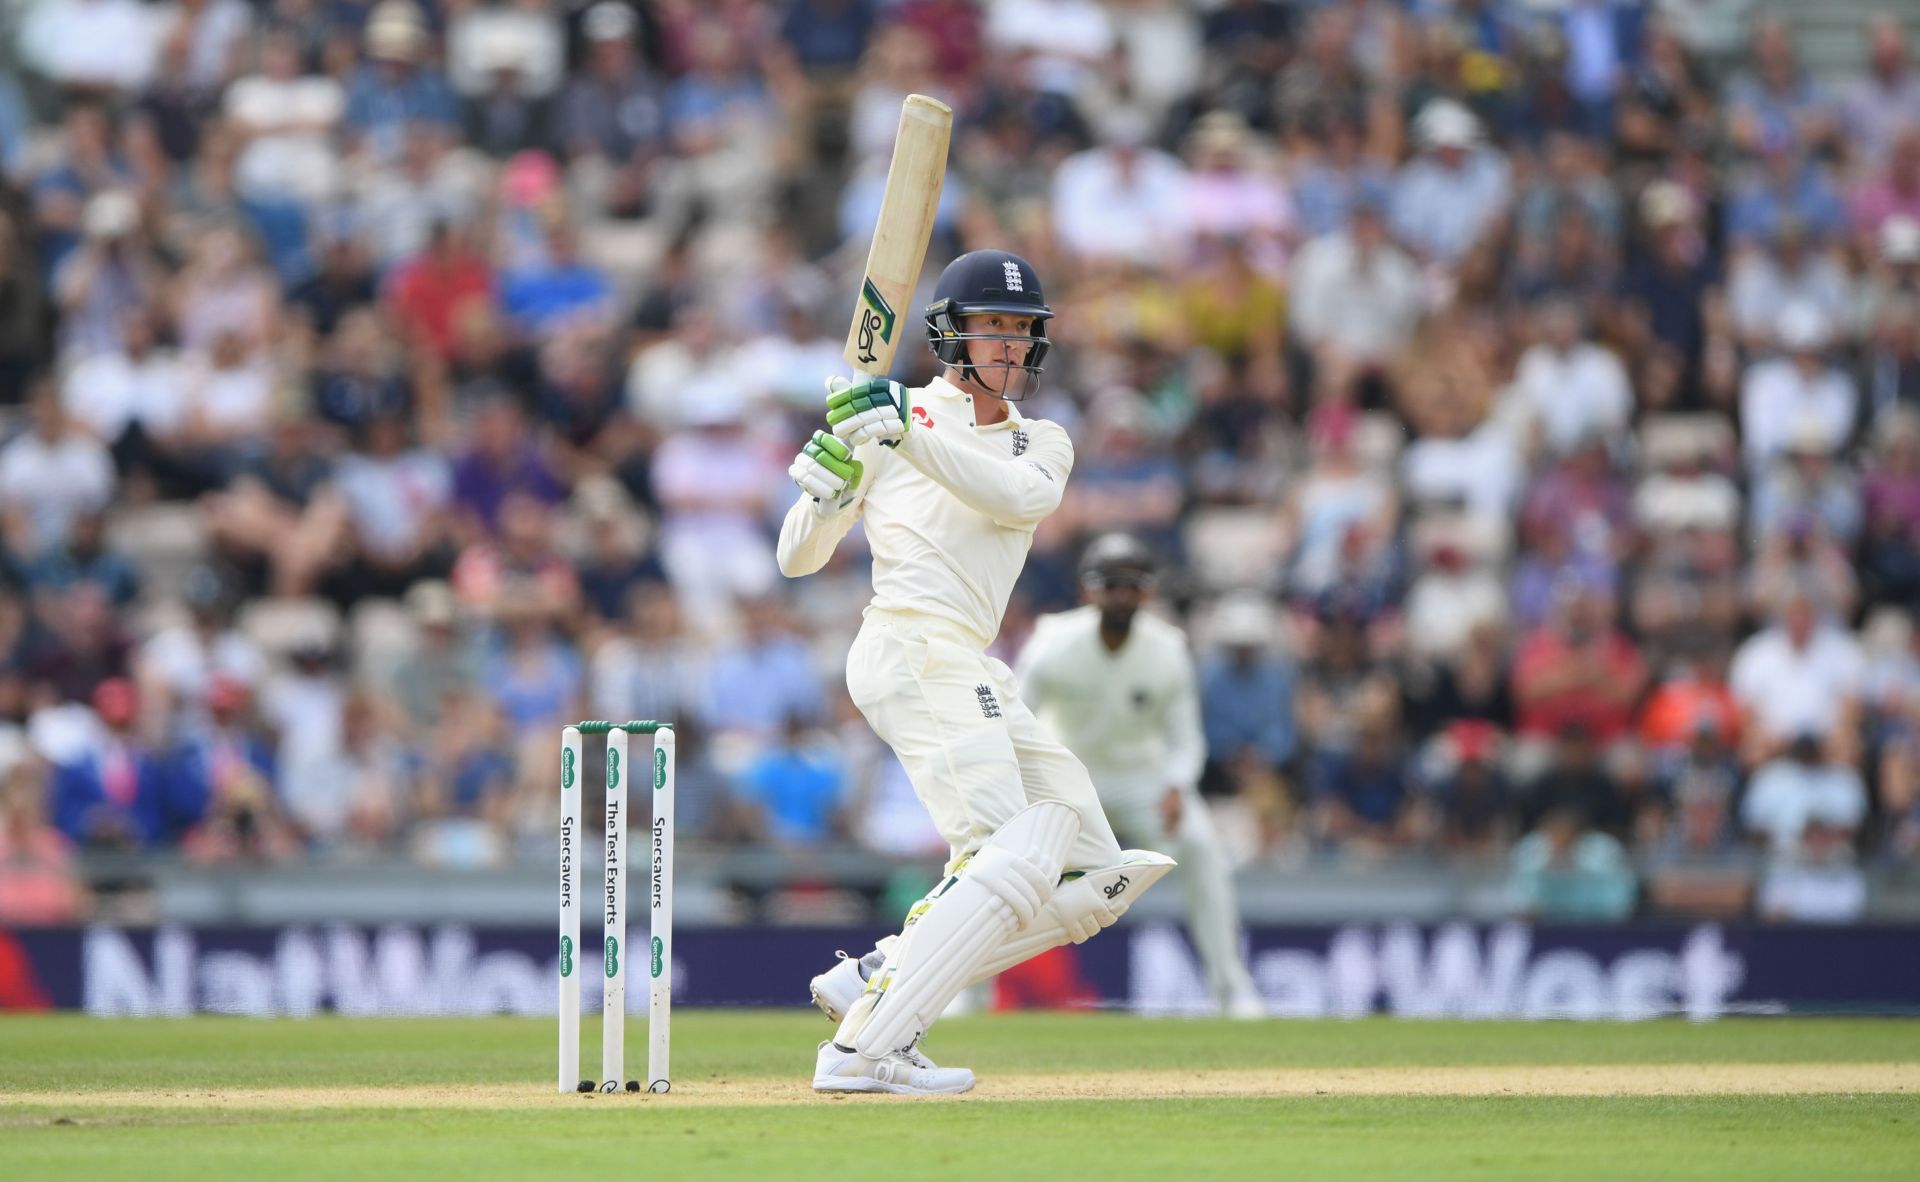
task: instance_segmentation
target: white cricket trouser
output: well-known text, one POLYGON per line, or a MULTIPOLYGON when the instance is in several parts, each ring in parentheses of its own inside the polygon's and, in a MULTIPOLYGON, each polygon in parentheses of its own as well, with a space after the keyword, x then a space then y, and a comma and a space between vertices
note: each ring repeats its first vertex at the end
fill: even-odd
POLYGON ((976 850, 996 831, 1027 805, 1053 799, 1071 805, 1080 816, 1081 829, 1067 856, 1066 869, 1092 870, 1117 865, 1122 854, 1084 765, 1042 725, 1018 696, 1016 680, 1007 665, 983 653, 984 643, 951 623, 911 613, 871 612, 848 652, 847 681, 851 698, 876 733, 898 755, 916 793, 952 850, 953 863, 976 850))
POLYGON ((1257 996, 1257 991, 1240 951, 1240 915, 1225 855, 1205 805, 1195 792, 1185 794, 1177 832, 1166 830, 1160 804, 1166 788, 1124 782, 1112 784, 1106 776, 1095 782, 1113 828, 1129 846, 1165 851, 1179 863, 1172 877, 1179 883, 1188 904, 1188 932, 1202 962, 1209 987, 1217 1003, 1224 1006, 1237 997, 1257 996))

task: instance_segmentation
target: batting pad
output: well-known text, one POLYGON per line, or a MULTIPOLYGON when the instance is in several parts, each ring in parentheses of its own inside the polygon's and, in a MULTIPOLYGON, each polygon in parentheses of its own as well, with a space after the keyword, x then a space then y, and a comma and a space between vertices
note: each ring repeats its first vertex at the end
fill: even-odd
POLYGON ((1176 866, 1174 859, 1152 851, 1125 850, 1121 865, 1089 872, 1060 884, 1035 919, 1006 939, 973 978, 977 981, 992 977, 1054 947, 1069 943, 1080 944, 1116 922, 1136 898, 1176 866))
POLYGON ((913 1045, 967 984, 978 977, 981 965, 1019 928, 1035 920, 1054 891, 1068 852, 1081 829, 1078 811, 1063 802, 1047 801, 1028 806, 1000 828, 944 887, 905 932, 876 989, 871 987, 845 1017, 834 1041, 873 1059, 913 1045))

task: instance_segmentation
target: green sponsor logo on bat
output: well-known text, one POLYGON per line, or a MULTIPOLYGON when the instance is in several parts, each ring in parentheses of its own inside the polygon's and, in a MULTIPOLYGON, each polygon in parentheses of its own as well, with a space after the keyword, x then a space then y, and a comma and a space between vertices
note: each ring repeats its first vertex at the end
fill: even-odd
POLYGON ((619 968, 619 946, 617 938, 609 936, 605 940, 605 975, 610 979, 617 975, 619 968))
POLYGON ((898 316, 869 278, 863 283, 863 301, 866 306, 862 309, 857 339, 860 360, 864 363, 876 362, 875 340, 891 343, 898 316))
POLYGON ((878 326, 877 332, 881 340, 891 342, 896 325, 897 315, 870 279, 863 282, 863 297, 868 306, 881 317, 883 323, 878 326))

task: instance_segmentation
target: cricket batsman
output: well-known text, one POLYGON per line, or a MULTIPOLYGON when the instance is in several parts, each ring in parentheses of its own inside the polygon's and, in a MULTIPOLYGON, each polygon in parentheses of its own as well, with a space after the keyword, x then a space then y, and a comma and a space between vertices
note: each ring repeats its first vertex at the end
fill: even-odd
POLYGON ((986 655, 1039 523, 1058 507, 1073 463, 1072 445, 1062 426, 1022 415, 1016 406, 1037 388, 1048 349, 1049 310, 1032 266, 1012 253, 991 250, 966 253, 944 269, 925 315, 930 345, 946 369, 924 388, 911 390, 882 378, 829 381, 828 431, 816 431, 789 471, 803 492, 783 522, 777 552, 781 572, 793 578, 819 570, 856 521, 863 521, 873 561, 873 595, 847 660, 849 694, 879 737, 891 746, 953 853, 942 881, 909 911, 904 928, 863 957, 846 959, 813 980, 814 999, 839 1027, 818 1049, 813 1087, 822 1092, 959 1093, 974 1086, 970 1069, 937 1067, 917 1049, 926 1032, 962 989, 1057 945, 1082 942, 1120 918, 1138 895, 1175 866, 1164 854, 1119 848, 1084 765, 1023 704, 1011 669, 986 655))
POLYGON ((1042 617, 1018 661, 1018 679, 1023 699, 1087 766, 1109 819, 1123 839, 1174 851, 1189 911, 1188 930, 1203 963, 1210 990, 1223 1013, 1240 1018, 1264 1017, 1266 1010, 1241 954, 1238 910, 1225 857, 1197 788, 1206 753, 1196 681, 1185 637, 1176 625, 1140 609, 1152 593, 1156 563, 1150 551, 1133 536, 1118 532, 1097 538, 1083 553, 1078 576, 1088 603, 1071 611, 1042 617))

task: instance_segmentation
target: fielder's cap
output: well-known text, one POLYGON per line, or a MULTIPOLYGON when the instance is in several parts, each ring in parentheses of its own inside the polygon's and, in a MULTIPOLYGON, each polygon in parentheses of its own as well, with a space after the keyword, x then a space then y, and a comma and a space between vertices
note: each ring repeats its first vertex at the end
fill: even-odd
POLYGON ((1083 552, 1079 566, 1080 581, 1091 586, 1106 586, 1129 573, 1142 577, 1151 577, 1157 565, 1153 553, 1142 541, 1128 533, 1116 531, 1094 539, 1083 552))

